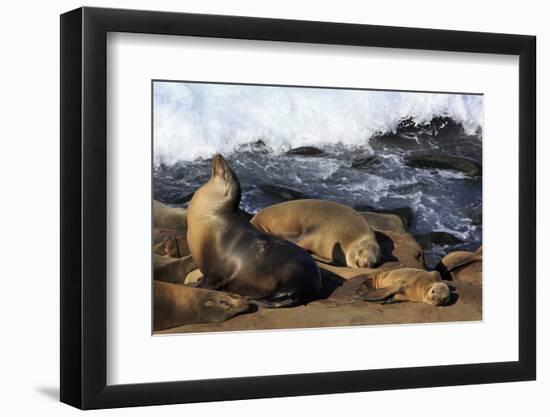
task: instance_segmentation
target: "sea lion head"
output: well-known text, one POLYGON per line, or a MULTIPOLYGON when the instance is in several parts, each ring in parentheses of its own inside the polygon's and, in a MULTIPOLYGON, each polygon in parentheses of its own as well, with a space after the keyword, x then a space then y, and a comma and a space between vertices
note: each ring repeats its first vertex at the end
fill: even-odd
POLYGON ((205 191, 208 195, 209 206, 222 210, 236 210, 239 206, 241 195, 241 189, 239 181, 236 175, 224 159, 222 155, 218 154, 213 157, 212 162, 211 177, 207 183, 203 185, 199 191, 202 195, 205 191))
POLYGON ((164 255, 167 256, 177 258, 175 257, 180 257, 178 241, 175 237, 166 237, 164 241, 164 255))
POLYGON ((381 254, 380 246, 377 242, 370 240, 363 240, 353 245, 346 255, 346 264, 353 268, 370 268, 375 266, 379 262, 381 254))
POLYGON ((442 282, 437 282, 428 286, 424 294, 425 302, 432 305, 437 306, 442 306, 446 305, 450 302, 451 296, 451 291, 449 287, 446 283, 442 282))
POLYGON ((236 295, 222 292, 212 291, 201 302, 200 314, 207 318, 209 322, 222 322, 242 312, 248 311, 249 307, 249 303, 246 298, 236 295))

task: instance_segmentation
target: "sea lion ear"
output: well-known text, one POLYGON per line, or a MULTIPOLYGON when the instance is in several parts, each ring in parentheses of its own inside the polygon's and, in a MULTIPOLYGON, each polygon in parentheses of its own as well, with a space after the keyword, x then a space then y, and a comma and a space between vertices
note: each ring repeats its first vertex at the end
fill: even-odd
POLYGON ((204 302, 204 306, 209 308, 214 306, 214 301, 210 300, 208 300, 204 302))

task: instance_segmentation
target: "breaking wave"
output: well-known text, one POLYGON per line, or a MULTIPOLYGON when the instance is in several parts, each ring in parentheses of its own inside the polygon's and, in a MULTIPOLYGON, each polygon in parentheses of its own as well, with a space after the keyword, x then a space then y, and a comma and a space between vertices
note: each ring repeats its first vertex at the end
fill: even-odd
POLYGON ((246 144, 261 140, 272 153, 280 153, 292 148, 303 146, 315 146, 320 147, 330 145, 365 146, 373 135, 394 132, 402 121, 407 118, 414 124, 428 123, 438 117, 450 118, 462 126, 466 134, 480 133, 483 126, 483 97, 478 95, 311 88, 168 82, 156 81, 154 85, 154 163, 170 164, 211 157, 214 153, 230 154, 246 144))

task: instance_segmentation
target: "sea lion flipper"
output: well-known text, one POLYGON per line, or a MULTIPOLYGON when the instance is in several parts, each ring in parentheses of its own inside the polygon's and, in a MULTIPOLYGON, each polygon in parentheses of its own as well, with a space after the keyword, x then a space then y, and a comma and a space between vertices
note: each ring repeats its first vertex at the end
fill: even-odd
POLYGON ((250 304, 260 306, 258 307, 271 308, 292 307, 301 303, 300 301, 292 297, 292 294, 286 292, 284 293, 277 293, 269 297, 256 299, 250 299, 248 300, 250 304))
POLYGON ((394 286, 392 287, 388 287, 377 289, 367 289, 360 297, 365 301, 382 301, 392 297, 399 292, 400 288, 399 286, 394 286))

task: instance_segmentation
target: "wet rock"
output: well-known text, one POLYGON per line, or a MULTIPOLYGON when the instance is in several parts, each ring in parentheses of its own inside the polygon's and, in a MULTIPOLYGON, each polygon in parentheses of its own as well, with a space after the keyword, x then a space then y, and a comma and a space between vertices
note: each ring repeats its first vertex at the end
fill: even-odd
POLYGON ((369 144, 377 151, 388 149, 396 149, 406 151, 416 150, 424 147, 424 140, 419 140, 420 138, 416 136, 409 134, 386 134, 382 135, 378 135, 373 137, 369 140, 369 144))
POLYGON ((482 225, 483 216, 482 215, 482 206, 477 206, 479 207, 474 207, 469 210, 469 213, 472 220, 472 224, 478 226, 482 225))
POLYGON ((469 158, 456 156, 447 155, 442 153, 416 153, 405 156, 404 161, 407 165, 416 168, 438 169, 453 170, 459 171, 469 176, 476 177, 482 175, 482 168, 480 164, 474 160, 469 158))
POLYGON ((415 236, 416 240, 419 242, 422 247, 426 249, 434 245, 444 246, 449 245, 457 245, 465 242, 451 233, 439 231, 429 233, 415 236))
POLYGON ((286 187, 268 184, 263 184, 258 186, 263 192, 267 194, 282 200, 287 201, 299 199, 304 198, 304 194, 300 192, 286 187))
POLYGON ((381 161, 379 157, 375 155, 362 155, 357 157, 352 160, 351 167, 357 169, 368 169, 381 163, 381 161))
POLYGON ((299 147, 291 149, 285 153, 288 155, 311 156, 316 156, 324 154, 324 153, 325 152, 318 148, 309 146, 302 146, 304 147, 299 147))

